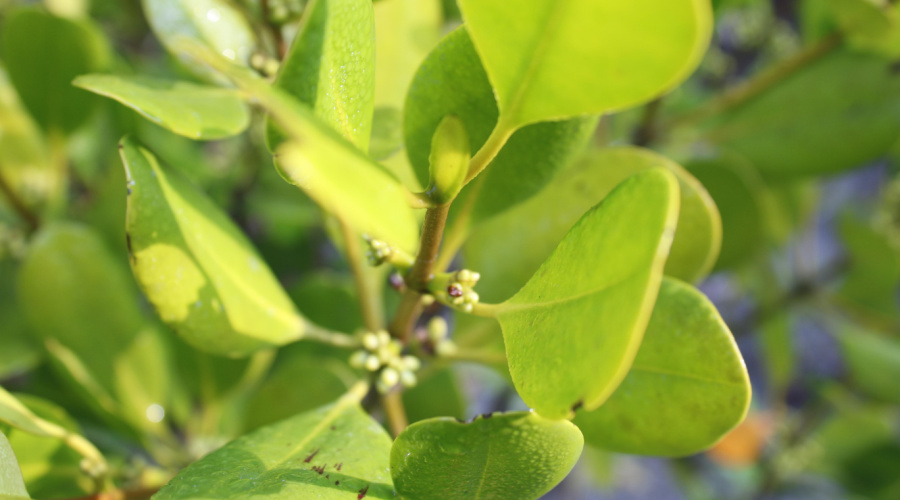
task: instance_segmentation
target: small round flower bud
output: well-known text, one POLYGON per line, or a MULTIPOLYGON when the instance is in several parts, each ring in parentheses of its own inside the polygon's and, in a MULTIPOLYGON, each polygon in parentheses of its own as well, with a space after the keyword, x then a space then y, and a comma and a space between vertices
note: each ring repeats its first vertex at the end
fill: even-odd
POLYGON ((414 387, 417 383, 417 378, 412 372, 408 371, 402 371, 400 374, 400 381, 404 387, 414 387))
POLYGON ((401 360, 403 368, 408 371, 414 372, 421 368, 421 361, 417 357, 413 356, 404 356, 401 360))
POLYGON ((396 385, 400 380, 400 373, 393 368, 388 367, 383 370, 380 375, 379 379, 382 383, 388 387, 392 387, 396 385))
POLYGON ((423 306, 427 307, 432 305, 435 301, 435 296, 426 294, 421 297, 421 302, 423 306))
POLYGON ((377 371, 381 366, 381 361, 378 356, 374 355, 368 355, 365 362, 365 368, 370 371, 377 371))
POLYGON ((451 356, 457 353, 458 349, 455 343, 449 340, 444 340, 435 346, 435 353, 439 356, 451 356))
POLYGON ((361 369, 365 367, 368 356, 368 354, 365 350, 361 350, 353 353, 348 363, 354 368, 361 369))
POLYGON ((428 337, 431 341, 436 343, 445 338, 448 332, 448 326, 446 321, 443 317, 435 316, 428 322, 427 329, 428 337))
POLYGON ((385 346, 391 343, 391 336, 387 331, 383 330, 379 330, 377 333, 377 337, 379 345, 385 346))
POLYGON ((377 335, 371 332, 366 332, 363 337, 362 342, 365 348, 371 351, 375 350, 379 347, 380 343, 377 335))

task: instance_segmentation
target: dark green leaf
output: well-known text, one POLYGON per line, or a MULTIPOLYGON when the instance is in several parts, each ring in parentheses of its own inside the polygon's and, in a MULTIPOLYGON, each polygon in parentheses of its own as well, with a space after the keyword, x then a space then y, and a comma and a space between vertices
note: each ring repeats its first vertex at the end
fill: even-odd
MULTIPOLYGON (((498 110, 491 86, 466 30, 459 28, 444 38, 423 63, 411 85, 404 114, 404 133, 408 156, 421 185, 427 185, 432 136, 445 115, 455 115, 465 123, 473 153, 484 144, 497 122, 498 110)), ((587 142, 596 124, 592 117, 533 125, 516 132, 483 174, 479 175, 477 192, 474 184, 465 191, 456 205, 472 203, 470 219, 475 224, 503 211, 535 194, 559 171, 566 166, 587 142)))
POLYGON ((276 500, 280 499, 319 498, 328 500, 385 499, 396 498, 391 483, 389 464, 390 439, 381 426, 365 413, 354 399, 346 398, 334 404, 296 416, 253 432, 232 442, 186 468, 155 496, 156 500, 208 498, 234 499, 254 497, 276 500))
POLYGON ((892 319, 900 316, 897 299, 897 293, 900 286, 900 255, 884 236, 863 222, 858 221, 848 214, 839 220, 839 233, 849 256, 850 268, 838 292, 841 297, 851 305, 868 314, 885 319, 892 319))
MULTIPOLYGON (((306 6, 300 29, 281 68, 275 85, 311 108, 315 115, 364 152, 368 150, 373 118, 375 74, 375 40, 373 7, 371 0, 314 0, 306 6)), ((271 150, 276 149, 284 136, 270 127, 267 139, 271 150)))
POLYGON ((419 372, 420 381, 417 385, 404 391, 402 396, 408 419, 411 424, 428 418, 443 417, 463 418, 466 413, 466 409, 457 379, 456 373, 450 368, 441 368, 428 375, 419 372))
POLYGON ((97 99, 84 91, 73 87, 70 82, 78 75, 102 70, 110 61, 110 50, 100 31, 88 20, 74 20, 61 18, 37 9, 21 9, 13 12, 4 20, 2 42, 2 55, 12 82, 26 107, 39 124, 47 131, 56 130, 69 134, 89 117, 97 99))
POLYGON ((505 126, 513 128, 535 122, 618 110, 645 102, 681 83, 699 63, 708 44, 712 29, 712 10, 708 0, 575 0, 564 2, 553 0, 532 0, 513 2, 502 0, 459 0, 462 13, 497 95, 505 126))
POLYGON ((223 355, 243 356, 264 348, 284 344, 301 338, 305 327, 304 322, 278 281, 243 234, 220 209, 176 172, 162 167, 152 154, 127 137, 120 145, 128 179, 128 199, 127 228, 132 268, 138 282, 162 319, 191 344, 202 350, 223 355))
POLYGON ((900 377, 900 342, 896 338, 892 338, 869 331, 857 326, 847 324, 842 326, 837 333, 837 337, 843 349, 844 357, 853 383, 869 396, 889 403, 900 404, 900 387, 896 384, 900 377))
POLYGON ((584 434, 587 444, 618 452, 664 456, 684 456, 694 454, 711 446, 742 421, 749 407, 751 393, 750 382, 740 353, 728 328, 722 320, 712 303, 698 291, 689 285, 667 278, 663 282, 644 338, 630 371, 613 395, 598 410, 578 414, 575 421, 584 434))
POLYGON ((830 173, 858 166, 885 153, 900 134, 900 114, 894 111, 900 108, 900 75, 894 70, 890 59, 843 49, 830 54, 809 65, 774 87, 725 115, 710 134, 711 140, 733 149, 748 159, 767 176, 781 178, 830 173))
POLYGON ((76 79, 73 84, 97 94, 112 98, 133 109, 153 122, 175 133, 197 140, 219 139, 239 134, 249 126, 249 110, 237 91, 183 82, 160 80, 142 77, 131 77, 108 75, 85 75, 76 79))
POLYGON ((519 394, 527 404, 548 418, 564 418, 580 407, 590 410, 597 408, 609 397, 627 373, 640 345, 662 277, 664 264, 671 245, 678 217, 679 191, 674 175, 663 169, 657 168, 636 174, 622 183, 599 204, 585 214, 528 282, 514 297, 497 307, 497 317, 502 327, 511 374, 519 394))

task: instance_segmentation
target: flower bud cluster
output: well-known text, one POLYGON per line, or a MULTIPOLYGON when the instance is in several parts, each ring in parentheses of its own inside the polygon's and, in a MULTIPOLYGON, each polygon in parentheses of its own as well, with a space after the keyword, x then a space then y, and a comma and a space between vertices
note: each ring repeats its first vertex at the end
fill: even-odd
POLYGON ((459 306, 465 312, 471 312, 473 306, 479 302, 479 295, 473 289, 480 278, 480 273, 464 269, 456 272, 448 286, 446 288, 446 292, 452 305, 459 306))
POLYGON ((377 332, 366 332, 362 337, 363 348, 352 355, 350 359, 351 366, 377 374, 376 386, 379 392, 386 394, 400 383, 405 387, 412 387, 418 382, 415 373, 421 367, 421 363, 416 356, 402 355, 402 346, 400 342, 391 338, 387 331, 381 330, 377 332))
POLYGON ((369 263, 373 266, 378 266, 385 262, 390 260, 394 252, 392 248, 385 242, 374 238, 368 235, 363 236, 369 246, 369 249, 366 254, 369 263))
POLYGON ((451 356, 457 352, 457 347, 455 343, 448 338, 448 325, 445 319, 439 316, 435 316, 428 322, 427 329, 428 338, 433 346, 434 352, 438 357, 451 356))

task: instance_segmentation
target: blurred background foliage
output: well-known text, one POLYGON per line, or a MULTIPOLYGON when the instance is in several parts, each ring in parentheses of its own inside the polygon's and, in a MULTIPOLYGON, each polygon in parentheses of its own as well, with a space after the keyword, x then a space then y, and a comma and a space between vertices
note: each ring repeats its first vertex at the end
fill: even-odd
MULTIPOLYGON (((749 419, 708 453, 676 460, 628 456, 587 449, 575 473, 547 497, 563 499, 900 499, 900 301, 900 8, 885 0, 715 0, 716 28, 713 43, 695 76, 673 93, 644 107, 603 118, 592 140, 595 147, 637 144, 679 160, 707 188, 723 214, 722 255, 701 288, 715 302, 738 341, 753 381, 754 399, 749 419)), ((137 489, 161 484, 180 467, 246 431, 333 400, 354 380, 339 351, 302 342, 281 349, 270 359, 232 360, 201 354, 167 331, 140 296, 129 272, 125 233, 125 179, 115 144, 130 133, 186 175, 238 221, 311 321, 346 332, 360 324, 351 278, 319 209, 270 168, 259 118, 247 133, 223 141, 195 142, 160 128, 123 106, 69 85, 83 73, 110 72, 203 81, 166 53, 149 27, 139 0, 0 0, 0 222, 0 382, 38 416, 86 436, 108 455, 120 486, 137 489), (53 225, 59 230, 33 238, 36 229, 53 225)), ((461 20, 453 0, 379 0, 375 3, 378 59, 373 153, 411 186, 416 181, 401 144, 400 111, 412 75, 429 50, 461 20)), ((482 367, 462 365, 434 371, 406 395, 412 421, 437 415, 461 417, 523 406, 502 375, 482 367)), ((5 428, 33 498, 79 497, 91 491, 90 480, 79 471, 79 456, 57 441, 5 428)), ((250 20, 242 47, 271 53, 273 41, 252 29, 261 24, 258 0, 219 0, 250 20)), ((271 19, 291 35, 304 8, 304 0, 269 0, 271 19)), ((483 341, 484 324, 468 317, 456 325, 461 348, 483 341)), ((394 308, 398 296, 387 290, 387 307, 394 308)))

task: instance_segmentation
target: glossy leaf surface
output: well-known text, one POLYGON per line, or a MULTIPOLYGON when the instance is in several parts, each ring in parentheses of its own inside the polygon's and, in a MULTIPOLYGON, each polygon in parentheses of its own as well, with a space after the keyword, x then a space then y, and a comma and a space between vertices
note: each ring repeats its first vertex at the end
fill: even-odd
MULTIPOLYGON (((306 6, 300 29, 280 70, 275 85, 310 107, 321 120, 332 127, 362 151, 367 152, 372 126, 374 102, 375 66, 375 41, 373 8, 370 0, 314 0, 306 6)), ((268 133, 269 148, 275 149, 284 137, 270 126, 268 133)))
POLYGON ((463 423, 451 418, 435 418, 413 424, 398 436, 391 450, 391 471, 397 490, 403 498, 413 500, 439 498, 470 500, 513 498, 524 500, 537 499, 561 481, 574 466, 582 451, 583 439, 577 428, 568 421, 550 421, 533 413, 514 412, 482 416, 469 423, 463 423))
POLYGON ((143 77, 132 77, 109 75, 84 75, 73 81, 74 85, 116 100, 134 110, 153 122, 175 133, 197 140, 219 139, 239 134, 249 126, 250 119, 249 110, 242 98, 235 90, 206 86, 185 82, 160 80, 143 77))
MULTIPOLYGON (((445 116, 454 115, 462 119, 468 134, 473 154, 486 142, 498 119, 498 109, 490 83, 465 28, 459 28, 446 36, 424 61, 411 84, 404 112, 403 125, 407 154, 421 185, 427 185, 432 136, 445 116)), ((488 168, 479 177, 480 187, 470 186, 455 205, 471 204, 471 221, 475 224, 503 211, 535 194, 574 158, 575 154, 585 146, 596 124, 594 118, 580 118, 573 120, 539 124, 526 127, 514 134, 488 168)))
MULTIPOLYGON (((179 53, 178 46, 183 39, 190 39, 203 44, 222 56, 239 64, 247 65, 258 43, 252 27, 242 12, 227 0, 142 0, 143 11, 150 26, 167 50, 187 62, 179 53)), ((209 73, 188 63, 188 68, 202 76, 210 77, 209 73)))
POLYGON ((25 106, 40 125, 46 130, 54 129, 66 133, 71 132, 88 119, 97 99, 80 89, 72 87, 71 82, 78 75, 102 70, 110 61, 110 51, 103 36, 90 21, 64 19, 36 9, 21 9, 10 13, 3 24, 2 43, 2 57, 14 85, 25 106))
POLYGON ((0 433, 0 498, 14 500, 22 498, 30 498, 24 484, 22 474, 15 456, 7 438, 1 431, 0 433))
POLYGON ((891 69, 891 60, 877 56, 843 49, 828 55, 802 69, 781 83, 725 115, 709 135, 713 140, 742 154, 767 176, 781 178, 830 173, 857 166, 884 154, 900 134, 900 113, 885 111, 900 109, 900 76, 891 69))
POLYGON ((418 226, 416 214, 410 206, 406 188, 390 173, 370 159, 338 133, 329 127, 296 100, 246 71, 229 63, 215 54, 195 44, 183 44, 182 50, 232 79, 241 88, 256 98, 260 104, 280 126, 291 140, 278 151, 276 165, 285 179, 302 189, 319 204, 357 230, 382 240, 409 253, 414 253, 418 243, 418 226))
POLYGON ((608 195, 615 186, 630 175, 655 167, 666 168, 678 177, 681 193, 681 206, 675 238, 666 265, 665 274, 692 282, 703 277, 711 268, 716 259, 722 230, 718 210, 706 190, 686 171, 670 160, 647 150, 630 147, 616 147, 591 151, 567 170, 561 173, 544 189, 531 199, 477 228, 464 248, 467 267, 483 272, 477 290, 486 301, 502 301, 517 292, 550 254, 566 233, 585 212, 608 195), (521 227, 533 227, 533 231, 523 231, 521 227))
POLYGON ((740 353, 729 330, 710 301, 690 285, 666 277, 663 283, 640 349, 626 378, 609 399, 596 411, 579 413, 575 420, 590 445, 617 452, 664 456, 684 456, 696 453, 713 445, 730 430, 742 421, 749 407, 751 392, 749 379, 740 353))
POLYGON ((662 277, 665 260, 671 246, 678 215, 679 193, 676 178, 664 169, 654 169, 632 176, 621 184, 604 200, 585 214, 523 288, 513 297, 498 307, 498 318, 503 330, 510 370, 516 388, 525 403, 547 418, 565 418, 578 408, 595 409, 605 401, 625 376, 641 342, 662 277))
POLYGON ((342 400, 334 404, 301 414, 253 432, 234 441, 187 467, 153 498, 160 500, 211 498, 255 498, 280 499, 315 498, 344 500, 396 498, 391 483, 389 464, 390 439, 381 426, 365 413, 354 401, 342 400))
POLYGON ((540 121, 618 110, 645 102, 674 87, 686 78, 698 64, 708 44, 712 27, 712 10, 709 0, 635 0, 624 2, 617 0, 531 0, 516 2, 501 0, 461 0, 458 4, 498 97, 500 111, 511 126, 519 126, 540 121))
POLYGON ((128 180, 127 230, 132 269, 138 282, 162 319, 191 344, 204 351, 235 356, 247 355, 261 349, 290 342, 301 337, 304 329, 303 321, 280 284, 244 235, 220 209, 176 172, 161 165, 152 154, 127 137, 121 144, 121 154, 128 180))

